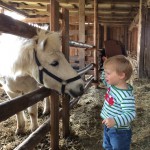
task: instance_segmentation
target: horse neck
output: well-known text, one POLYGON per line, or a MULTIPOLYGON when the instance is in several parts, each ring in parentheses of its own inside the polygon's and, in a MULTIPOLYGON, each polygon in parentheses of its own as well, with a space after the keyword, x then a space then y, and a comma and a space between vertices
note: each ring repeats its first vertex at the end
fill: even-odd
POLYGON ((34 60, 33 51, 34 50, 30 48, 26 48, 26 49, 21 50, 17 60, 14 65, 13 68, 13 72, 15 73, 19 72, 20 75, 30 75, 32 74, 32 70, 35 68, 35 64, 33 60, 34 60))

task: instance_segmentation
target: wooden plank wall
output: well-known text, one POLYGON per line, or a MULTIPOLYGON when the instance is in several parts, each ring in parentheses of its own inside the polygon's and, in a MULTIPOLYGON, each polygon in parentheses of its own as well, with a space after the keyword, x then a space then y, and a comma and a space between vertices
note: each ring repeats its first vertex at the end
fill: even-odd
POLYGON ((125 31, 126 27, 124 26, 112 26, 108 27, 107 39, 110 40, 115 40, 120 41, 123 45, 127 44, 125 42, 125 36, 126 38, 125 31))
MULTIPOLYGON (((113 26, 107 27, 109 26, 99 26, 99 49, 100 49, 104 47, 104 39, 107 40, 115 40, 120 41, 127 49, 128 47, 127 37, 127 27, 123 26, 113 26), (104 30, 105 30, 105 34, 108 34, 104 36, 104 30), (103 28, 105 27, 105 29, 103 28)), ((93 25, 86 25, 85 27, 85 31, 86 35, 85 38, 86 43, 93 45, 94 41, 93 40, 93 25)), ((88 64, 93 62, 93 60, 94 54, 92 49, 86 49, 85 52, 85 63, 88 64)), ((132 50, 135 55, 137 51, 137 36, 134 35, 137 35, 137 31, 135 30, 133 30, 132 43, 130 50, 132 50), (133 43, 134 41, 134 45, 133 43)), ((78 52, 77 48, 70 48, 70 55, 71 57, 80 55, 78 53, 78 52)), ((78 39, 78 34, 72 34, 70 37, 71 40, 77 41, 78 39)), ((72 31, 76 31, 77 26, 70 26, 70 28, 72 31)))
POLYGON ((138 40, 137 42, 138 38, 138 29, 139 28, 135 27, 132 29, 133 30, 129 32, 129 38, 128 43, 129 41, 128 50, 132 57, 133 56, 137 56, 137 44, 138 40))

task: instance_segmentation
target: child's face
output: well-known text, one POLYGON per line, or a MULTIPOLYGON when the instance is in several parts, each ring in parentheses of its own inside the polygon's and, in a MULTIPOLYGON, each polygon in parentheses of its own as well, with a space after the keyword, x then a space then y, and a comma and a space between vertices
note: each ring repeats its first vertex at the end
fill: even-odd
POLYGON ((108 84, 116 86, 120 84, 120 83, 123 79, 123 74, 120 73, 120 74, 115 71, 116 70, 112 68, 114 67, 110 66, 108 67, 107 67, 104 69, 105 73, 105 79, 108 84))

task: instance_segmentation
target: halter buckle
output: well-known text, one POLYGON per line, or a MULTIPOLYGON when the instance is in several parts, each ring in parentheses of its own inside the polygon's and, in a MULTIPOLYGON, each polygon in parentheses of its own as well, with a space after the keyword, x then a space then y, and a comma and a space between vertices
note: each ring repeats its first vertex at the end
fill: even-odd
POLYGON ((62 85, 66 85, 68 83, 66 81, 62 81, 62 85))
POLYGON ((43 67, 42 66, 38 66, 39 70, 43 70, 43 67))

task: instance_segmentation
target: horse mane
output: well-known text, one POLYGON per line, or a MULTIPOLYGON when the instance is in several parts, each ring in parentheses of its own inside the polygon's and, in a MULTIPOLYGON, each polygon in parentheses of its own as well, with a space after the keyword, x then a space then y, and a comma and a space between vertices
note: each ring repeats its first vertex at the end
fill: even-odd
POLYGON ((33 54, 32 50, 34 45, 34 40, 32 39, 28 39, 7 34, 4 34, 0 36, 0 71, 0 75, 3 76, 8 76, 15 77, 21 74, 23 75, 26 70, 26 68, 27 62, 30 66, 31 64, 31 59, 33 59, 33 54))
MULTIPOLYGON (((33 50, 37 50, 37 44, 38 46, 38 48, 43 49, 42 41, 43 41, 47 38, 49 38, 49 42, 56 47, 60 47, 60 42, 57 40, 60 39, 60 33, 58 32, 51 32, 40 30, 41 31, 37 31, 37 35, 32 38, 33 39, 28 39, 12 35, 8 34, 4 34, 0 35, 0 76, 10 76, 15 77, 21 75, 25 75, 30 67, 34 65, 33 63, 34 58, 33 54, 33 50)), ((51 48, 52 50, 54 49, 52 48, 51 48)))

